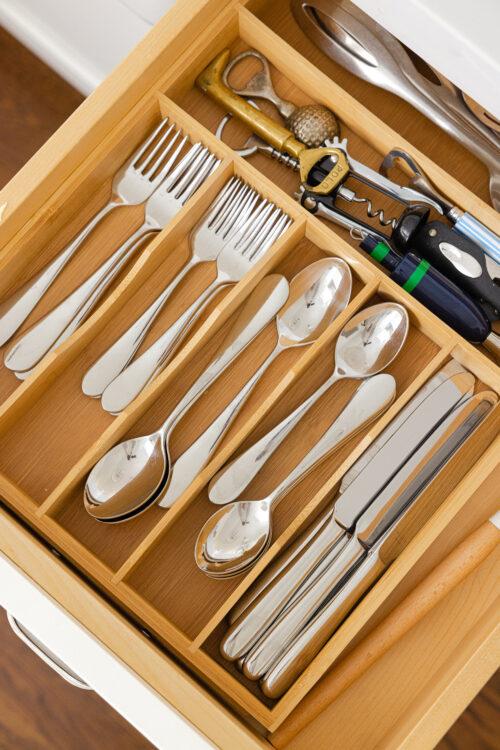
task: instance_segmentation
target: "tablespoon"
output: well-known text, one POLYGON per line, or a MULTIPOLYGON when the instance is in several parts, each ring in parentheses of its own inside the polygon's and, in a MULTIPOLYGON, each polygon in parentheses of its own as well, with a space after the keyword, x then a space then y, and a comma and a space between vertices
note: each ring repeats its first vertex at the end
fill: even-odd
POLYGON ((363 379, 374 375, 389 366, 399 353, 406 339, 409 326, 408 316, 404 308, 396 303, 384 302, 362 310, 353 316, 342 329, 337 339, 334 358, 335 365, 333 374, 310 396, 290 414, 264 436, 226 466, 213 478, 209 486, 209 499, 216 504, 225 504, 237 498, 245 489, 258 472, 308 410, 338 381, 344 379, 363 379), (370 332, 370 346, 366 345, 366 331, 370 332))
POLYGON ((200 436, 175 462, 167 480, 159 504, 163 507, 170 507, 194 479, 227 431, 257 383, 274 360, 286 349, 308 345, 315 341, 346 306, 350 298, 352 283, 352 276, 348 266, 343 260, 336 258, 326 258, 315 262, 300 271, 291 281, 289 299, 276 318, 278 337, 275 347, 254 374, 221 413, 200 436))
POLYGON ((111 522, 124 520, 138 514, 153 502, 169 471, 169 438, 176 424, 192 404, 264 327, 270 323, 288 298, 289 286, 284 276, 274 274, 264 278, 248 298, 218 353, 177 405, 161 427, 152 434, 127 440, 115 446, 98 461, 87 478, 84 494, 85 507, 90 514, 99 520, 111 522))
POLYGON ((323 435, 287 477, 266 497, 260 500, 238 501, 222 507, 204 525, 198 537, 195 548, 195 557, 198 567, 207 574, 217 578, 220 573, 226 575, 236 569, 241 571, 253 565, 263 553, 269 543, 272 532, 272 512, 287 493, 333 450, 390 405, 395 395, 395 382, 393 377, 387 374, 381 374, 362 383, 348 404, 323 435))

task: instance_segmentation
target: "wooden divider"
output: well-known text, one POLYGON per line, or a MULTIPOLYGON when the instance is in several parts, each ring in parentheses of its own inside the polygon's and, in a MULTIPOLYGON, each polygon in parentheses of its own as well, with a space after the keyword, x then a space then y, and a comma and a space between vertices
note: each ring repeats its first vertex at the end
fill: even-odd
POLYGON ((248 45, 257 49, 264 54, 273 66, 304 91, 314 91, 316 100, 328 106, 355 132, 384 155, 396 146, 411 153, 438 188, 456 204, 468 210, 493 230, 500 234, 500 217, 498 213, 441 168, 372 113, 365 106, 318 69, 245 7, 239 9, 239 34, 248 45))
MULTIPOLYGON (((41 265, 61 248, 109 192, 112 174, 132 145, 136 146, 159 115, 167 115, 195 141, 200 139, 223 162, 167 227, 159 233, 99 308, 72 337, 38 366, 33 376, 8 396, 0 409, 0 456, 17 469, 0 472, 0 492, 9 504, 52 544, 58 547, 119 605, 244 713, 271 730, 277 728, 337 657, 381 611, 439 534, 465 505, 483 474, 494 469, 496 458, 491 443, 498 429, 500 410, 497 406, 427 492, 430 506, 447 496, 393 565, 341 627, 301 677, 278 702, 268 701, 257 688, 219 662, 215 648, 226 614, 257 577, 332 498, 344 473, 433 373, 453 356, 478 377, 478 389, 485 384, 500 393, 498 370, 485 355, 459 337, 389 279, 334 229, 310 214, 287 193, 296 177, 290 172, 276 186, 273 169, 247 163, 186 110, 196 74, 223 46, 251 45, 263 52, 295 90, 314 91, 367 145, 367 150, 385 152, 396 144, 411 151, 443 192, 496 229, 500 221, 493 211, 406 142, 274 33, 242 4, 231 1, 216 19, 210 19, 204 34, 184 50, 166 71, 159 72, 154 89, 148 82, 141 98, 93 149, 85 151, 78 166, 0 252, 1 291, 24 280, 39 249, 41 265), (267 272, 282 272, 290 278, 296 270, 322 254, 345 258, 355 275, 354 294, 348 306, 313 345, 296 354, 257 391, 203 470, 168 512, 153 507, 139 518, 112 529, 76 515, 85 476, 97 460, 116 442, 149 424, 157 424, 203 366, 241 304, 267 272), (333 344, 344 324, 358 309, 382 299, 398 300, 410 310, 411 328, 408 344, 389 371, 395 375, 398 387, 396 400, 388 411, 310 474, 301 486, 276 513, 275 540, 260 561, 239 580, 213 582, 196 571, 191 547, 201 522, 211 511, 206 492, 208 481, 227 460, 252 443, 304 398, 333 368, 333 344), (51 475, 40 454, 37 481, 44 477, 42 497, 26 491, 25 482, 33 468, 31 454, 25 467, 8 451, 27 450, 42 424, 55 428, 50 419, 51 406, 62 407, 57 398, 58 387, 75 388, 85 356, 107 342, 117 318, 125 326, 136 307, 147 282, 162 285, 162 273, 180 248, 187 250, 187 236, 230 176, 236 174, 292 216, 293 224, 265 257, 213 307, 163 372, 116 419, 97 417, 98 401, 88 406, 80 392, 74 397, 81 416, 89 419, 81 452, 51 475), (18 433, 29 420, 34 408, 43 420, 33 420, 26 445, 18 445, 18 433)), ((351 383, 331 398, 320 419, 329 420, 355 385, 351 383)), ((292 432, 281 470, 297 461, 300 440, 292 432)), ((276 479, 279 464, 272 462, 254 487, 276 479)), ((121 223, 122 232, 139 220, 136 215, 121 223)), ((191 440, 193 425, 183 428, 184 441, 191 440)), ((251 355, 265 352, 262 341, 251 355)), ((71 289, 71 274, 61 288, 71 289)), ((213 105, 208 99, 203 106, 207 114, 213 105)), ((272 344, 269 327, 265 347, 272 344)), ((219 113, 210 111, 210 123, 219 113)))

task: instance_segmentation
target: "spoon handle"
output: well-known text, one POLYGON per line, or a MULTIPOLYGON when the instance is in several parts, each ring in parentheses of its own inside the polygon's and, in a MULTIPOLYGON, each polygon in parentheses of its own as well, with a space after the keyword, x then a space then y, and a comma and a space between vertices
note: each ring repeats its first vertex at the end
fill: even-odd
POLYGON ((257 383, 272 362, 282 350, 282 346, 278 343, 251 378, 221 413, 198 438, 174 463, 164 493, 162 493, 159 505, 163 507, 171 507, 204 466, 222 438, 227 431, 257 383))
MULTIPOLYGON (((112 279, 106 276, 95 290, 61 334, 54 342, 46 354, 54 350, 70 337, 83 323, 87 319, 112 279)), ((36 365, 29 370, 15 372, 16 377, 20 380, 26 380, 34 371, 36 365)), ((130 250, 131 254, 135 253, 143 243, 146 237, 150 237, 153 231, 139 237, 135 246, 130 250)), ((117 275, 128 259, 124 259, 111 270, 113 277, 117 275)), ((41 361, 45 361, 43 357, 41 361)))
POLYGON ((288 295, 288 284, 285 278, 277 274, 272 274, 264 278, 257 286, 244 305, 234 325, 225 339, 219 352, 177 405, 164 424, 163 430, 167 441, 168 435, 194 402, 209 386, 253 340, 273 318, 278 307, 288 295))
POLYGON ((61 302, 27 331, 6 354, 4 362, 6 367, 14 371, 21 371, 31 370, 51 348, 81 309, 94 294, 100 288, 100 297, 118 272, 134 253, 139 245, 138 240, 151 230, 150 224, 144 222, 98 269, 61 302))
POLYGON ((209 499, 216 504, 225 504, 237 498, 245 489, 286 437, 318 399, 342 377, 334 373, 317 389, 290 414, 260 439, 226 466, 214 477, 209 487, 209 499))
POLYGON ((319 440, 295 468, 268 497, 270 503, 275 506, 291 488, 305 477, 313 467, 333 450, 373 419, 393 401, 395 394, 395 380, 390 374, 381 374, 364 381, 358 388, 348 404, 319 440))
POLYGON ((166 365, 175 347, 191 328, 214 295, 222 286, 216 278, 205 290, 165 332, 147 349, 129 365, 122 370, 103 391, 101 402, 103 409, 113 414, 119 413, 130 404, 132 400, 138 396, 145 387, 166 365))
POLYGON ((125 368, 129 363, 165 304, 178 285, 195 265, 199 262, 196 257, 192 256, 190 258, 167 286, 145 311, 124 332, 101 356, 86 372, 82 381, 82 389, 85 394, 95 398, 100 397, 105 389, 125 368))
POLYGON ((231 626, 221 642, 220 649, 225 659, 233 661, 245 655, 254 645, 291 600, 295 594, 307 581, 324 556, 330 553, 332 549, 339 550, 339 545, 345 538, 345 530, 331 518, 313 539, 300 556, 295 559, 272 583, 241 615, 231 626))

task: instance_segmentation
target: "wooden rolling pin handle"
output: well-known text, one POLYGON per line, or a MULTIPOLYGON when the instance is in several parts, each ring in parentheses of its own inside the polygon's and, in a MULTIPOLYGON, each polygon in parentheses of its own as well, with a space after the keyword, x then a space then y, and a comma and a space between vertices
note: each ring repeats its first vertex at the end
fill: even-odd
POLYGON ((365 639, 313 688, 280 728, 269 736, 270 742, 278 749, 285 747, 297 734, 316 718, 345 690, 352 684, 376 661, 383 655, 470 573, 478 567, 494 549, 500 538, 500 511, 464 540, 416 586, 414 590, 383 620, 373 630, 365 639))

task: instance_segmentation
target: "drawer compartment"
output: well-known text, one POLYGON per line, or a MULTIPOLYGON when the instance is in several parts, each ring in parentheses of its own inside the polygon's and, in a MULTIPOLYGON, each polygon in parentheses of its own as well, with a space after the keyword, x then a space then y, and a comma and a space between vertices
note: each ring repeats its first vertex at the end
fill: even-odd
MULTIPOLYGON (((159 689, 162 665, 175 665, 192 694, 208 695, 228 732, 221 745, 231 747, 226 737, 240 738, 243 747, 271 747, 264 736, 281 725, 328 669, 377 624, 450 548, 497 509, 493 476, 499 470, 495 449, 500 417, 498 404, 425 491, 425 511, 404 538, 401 554, 354 609, 302 675, 279 700, 270 700, 218 653, 229 610, 273 560, 293 542, 334 497, 345 472, 430 377, 452 359, 476 376, 475 390, 500 393, 499 369, 481 348, 470 345, 411 297, 357 249, 358 241, 345 230, 311 215, 292 198, 299 181, 296 173, 260 154, 244 159, 232 150, 249 136, 243 127, 230 122, 225 143, 213 134, 224 112, 195 86, 196 77, 219 51, 256 48, 269 59, 277 92, 298 104, 319 101, 336 111, 353 157, 378 170, 382 155, 396 145, 411 151, 437 185, 452 201, 498 231, 498 215, 483 200, 487 194, 485 171, 478 161, 408 107, 346 74, 310 43, 293 19, 288 2, 202 0, 198 12, 182 3, 172 14, 176 30, 163 21, 123 66, 101 90, 75 116, 80 138, 70 121, 36 158, 44 178, 29 164, 25 187, 16 178, 0 195, 0 205, 7 205, 0 255, 0 300, 21 287, 36 271, 43 267, 108 199, 115 170, 158 121, 167 116, 192 142, 204 144, 220 163, 166 227, 155 235, 120 275, 82 326, 37 366, 32 376, 21 384, 10 370, 0 366, 0 493, 7 509, 0 517, 0 528, 11 529, 13 513, 29 530, 18 530, 20 538, 33 538, 33 557, 0 539, 0 550, 35 574, 34 558, 47 560, 36 535, 58 550, 95 589, 93 595, 106 604, 95 627, 105 639, 104 622, 126 622, 130 639, 146 649, 149 673, 141 676, 159 689), (154 431, 206 368, 253 290, 268 274, 281 274, 288 280, 316 259, 341 257, 351 268, 353 283, 349 304, 313 344, 285 351, 268 370, 201 471, 168 511, 156 505, 124 524, 100 524, 84 510, 83 489, 89 470, 117 442, 154 431), (214 510, 206 489, 215 472, 265 434, 318 387, 333 370, 335 341, 346 322, 359 310, 382 301, 399 302, 409 311, 410 327, 406 345, 387 371, 396 379, 396 397, 391 407, 313 469, 289 494, 274 515, 273 543, 255 566, 244 575, 225 580, 208 579, 197 569, 192 551, 200 529, 214 510), (218 293, 161 372, 117 417, 103 410, 99 400, 86 397, 81 388, 83 374, 156 298, 189 258, 190 234, 228 181, 235 175, 290 216, 289 228, 240 281, 218 293), (64 143, 68 161, 48 159, 58 144, 64 143), (461 157, 466 178, 453 170, 461 157), (482 484, 488 485, 481 503, 482 484)), ((484 588, 484 596, 473 597, 467 580, 382 660, 289 746, 294 750, 312 744, 327 747, 326 715, 343 724, 334 746, 358 748, 370 741, 390 744, 413 731, 404 713, 424 711, 423 691, 430 690, 430 676, 459 668, 459 644, 473 642, 481 626, 489 633, 493 567, 489 558, 471 578, 484 588), (472 609, 432 665, 423 644, 435 631, 442 634, 464 600, 472 609), (410 670, 411 648, 425 652, 428 668, 413 672, 404 690, 398 690, 398 657, 410 670), (346 726, 363 701, 371 706, 369 720, 350 734, 346 726), (372 696, 377 678, 389 687, 372 696), (384 718, 373 731, 376 713, 384 718)), ((276 345, 276 325, 271 322, 183 417, 172 436, 171 457, 174 462, 226 406, 276 345)), ((350 399, 359 383, 345 379, 321 398, 297 429, 293 430, 247 490, 247 497, 263 497, 287 475, 350 399)), ((21 329, 21 333, 48 312, 142 222, 142 207, 119 208, 89 239, 21 329)), ((191 272, 172 295, 138 350, 141 354, 215 278, 215 263, 204 263, 191 272)), ((395 206, 366 193, 390 217, 395 206)), ((71 572, 69 588, 87 585, 71 572)), ((42 586, 50 586, 49 576, 41 570, 42 586)), ((252 66, 248 62, 237 75, 247 76, 252 66)), ((64 564, 58 562, 58 576, 65 580, 64 564)))

